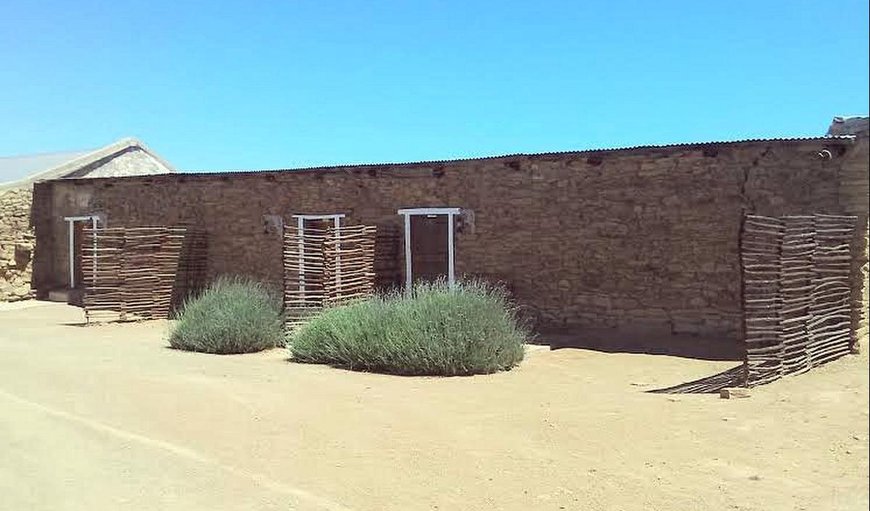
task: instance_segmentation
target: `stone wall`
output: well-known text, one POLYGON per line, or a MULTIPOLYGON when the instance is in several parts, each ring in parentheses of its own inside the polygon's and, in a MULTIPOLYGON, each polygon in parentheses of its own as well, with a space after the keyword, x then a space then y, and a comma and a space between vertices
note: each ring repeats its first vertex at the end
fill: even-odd
POLYGON ((30 187, 0 191, 0 302, 21 300, 31 297, 31 285, 32 255, 34 244, 33 232, 30 226, 31 194, 30 187))
POLYGON ((456 271, 507 282, 517 301, 536 319, 539 329, 617 327, 632 330, 704 334, 724 341, 738 338, 741 329, 739 239, 743 211, 767 215, 843 212, 840 177, 844 162, 866 160, 848 140, 804 139, 505 157, 462 161, 232 174, 191 174, 52 182, 38 185, 36 278, 40 291, 65 285, 67 263, 65 215, 104 214, 109 226, 168 225, 186 223, 202 226, 209 235, 209 274, 243 273, 281 284, 281 238, 264 224, 264 215, 278 215, 289 221, 293 213, 346 213, 353 222, 399 226, 398 208, 451 206, 464 209, 456 237, 456 271), (827 160, 819 154, 826 149, 835 156, 827 160))
POLYGON ((845 156, 840 175, 840 204, 846 214, 858 216, 858 228, 852 244, 853 253, 861 256, 853 261, 852 276, 853 297, 857 298, 853 304, 853 327, 856 334, 856 342, 862 345, 866 344, 868 337, 868 311, 870 283, 870 271, 868 245, 868 200, 870 200, 870 169, 868 169, 868 157, 870 141, 866 129, 866 118, 864 132, 857 140, 855 149, 845 156))

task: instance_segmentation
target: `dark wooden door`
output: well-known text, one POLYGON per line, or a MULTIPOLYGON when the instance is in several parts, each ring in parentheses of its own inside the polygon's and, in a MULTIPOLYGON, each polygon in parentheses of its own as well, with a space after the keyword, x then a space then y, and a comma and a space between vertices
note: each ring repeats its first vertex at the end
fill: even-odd
POLYGON ((429 281, 442 277, 446 278, 448 271, 448 215, 413 215, 411 219, 411 248, 412 276, 414 281, 424 280, 429 281))
POLYGON ((304 229, 309 230, 314 230, 320 232, 325 232, 329 228, 334 226, 334 220, 330 219, 305 219, 304 222, 304 229))

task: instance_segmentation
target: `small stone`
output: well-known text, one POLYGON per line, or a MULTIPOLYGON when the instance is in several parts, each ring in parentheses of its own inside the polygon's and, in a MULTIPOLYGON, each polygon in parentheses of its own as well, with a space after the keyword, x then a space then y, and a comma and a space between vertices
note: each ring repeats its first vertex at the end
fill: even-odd
POLYGON ((750 394, 749 389, 744 387, 729 387, 720 390, 720 398, 725 399, 750 398, 750 394))

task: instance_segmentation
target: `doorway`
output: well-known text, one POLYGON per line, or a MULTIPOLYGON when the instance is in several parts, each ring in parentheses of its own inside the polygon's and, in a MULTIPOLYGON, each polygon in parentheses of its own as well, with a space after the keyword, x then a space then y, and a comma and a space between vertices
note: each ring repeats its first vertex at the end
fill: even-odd
MULTIPOLYGON (((104 223, 99 216, 93 215, 83 216, 63 217, 68 224, 68 234, 69 238, 68 245, 69 288, 70 290, 84 287, 83 254, 83 250, 84 228, 89 227, 96 230, 100 225, 104 223)), ((96 258, 93 263, 96 264, 96 258)))
POLYGON ((414 281, 433 281, 448 274, 449 268, 447 244, 447 215, 415 215, 411 217, 410 239, 413 276, 414 281))
MULTIPOLYGON (((301 296, 310 295, 321 295, 323 290, 323 268, 316 268, 312 267, 306 255, 305 237, 307 233, 318 232, 325 234, 328 228, 333 227, 337 236, 345 214, 304 214, 292 215, 296 222, 296 226, 298 242, 297 250, 299 259, 298 264, 298 285, 301 296)), ((317 247, 309 247, 308 251, 317 250, 317 247)), ((335 262, 340 268, 340 259, 335 262)))
POLYGON ((411 289, 414 282, 435 280, 444 277, 451 287, 455 280, 455 268, 454 217, 460 213, 459 208, 413 208, 399 210, 398 213, 404 217, 405 277, 405 289, 411 289))

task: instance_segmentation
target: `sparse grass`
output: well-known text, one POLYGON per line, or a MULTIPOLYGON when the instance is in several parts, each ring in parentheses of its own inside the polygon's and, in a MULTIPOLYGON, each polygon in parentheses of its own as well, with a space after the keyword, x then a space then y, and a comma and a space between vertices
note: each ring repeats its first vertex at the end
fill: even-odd
POLYGON ((170 334, 169 343, 175 349, 220 354, 249 353, 275 347, 283 342, 283 326, 280 299, 264 285, 251 279, 236 277, 220 277, 200 295, 186 302, 178 315, 176 324, 170 334))
POLYGON ((443 282, 419 285, 410 296, 399 292, 379 296, 323 311, 311 319, 290 336, 288 343, 293 361, 328 364, 349 369, 407 375, 465 375, 487 373, 510 369, 522 360, 529 333, 519 322, 503 291, 479 282, 461 282, 451 289, 443 282))

